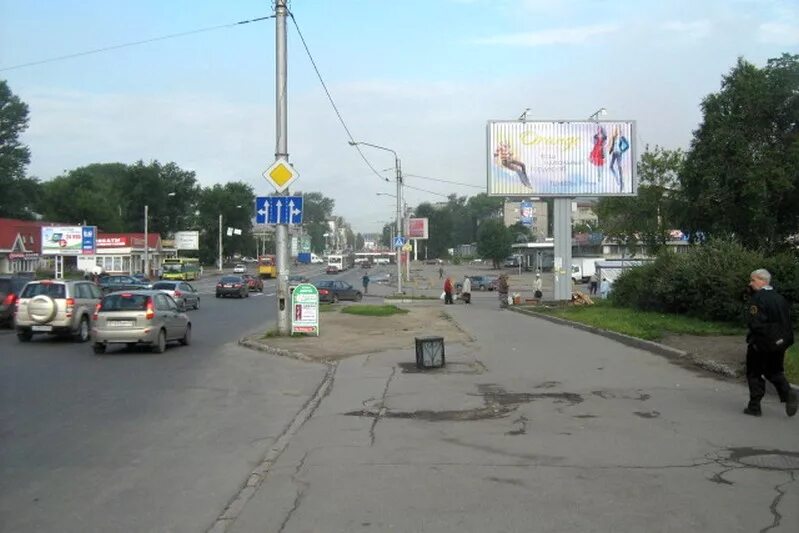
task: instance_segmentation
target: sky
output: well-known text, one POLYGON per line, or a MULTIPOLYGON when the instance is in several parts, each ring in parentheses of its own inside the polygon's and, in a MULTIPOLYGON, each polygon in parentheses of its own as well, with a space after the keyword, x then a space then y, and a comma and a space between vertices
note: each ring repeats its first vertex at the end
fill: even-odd
MULTIPOLYGON (((390 148, 398 154, 405 179, 404 197, 409 206, 445 200, 446 194, 473 195, 486 190, 486 123, 490 120, 514 120, 529 107, 528 120, 584 119, 604 106, 607 120, 636 120, 638 144, 687 149, 701 118, 701 99, 720 88, 722 78, 741 57, 759 66, 782 53, 799 53, 799 2, 772 0, 612 0, 291 0, 289 6, 296 22, 288 21, 288 152, 299 177, 292 190, 321 192, 335 200, 335 213, 350 222, 356 232, 376 232, 395 215, 394 155, 388 152, 363 146, 363 154, 384 179, 377 177, 349 142, 350 138, 390 148), (300 31, 349 133, 329 101, 298 36, 300 31), (449 184, 421 177, 450 180, 468 185, 449 184)), ((29 127, 22 139, 33 151, 28 173, 45 181, 72 169, 92 163, 150 161, 172 162, 195 173, 203 186, 239 179, 251 184, 259 196, 273 191, 261 174, 273 162, 276 148, 275 103, 275 23, 272 19, 20 68, 15 65, 169 35, 214 27, 273 14, 272 0, 155 0, 119 1, 0 0, 0 76, 29 107, 29 127)))

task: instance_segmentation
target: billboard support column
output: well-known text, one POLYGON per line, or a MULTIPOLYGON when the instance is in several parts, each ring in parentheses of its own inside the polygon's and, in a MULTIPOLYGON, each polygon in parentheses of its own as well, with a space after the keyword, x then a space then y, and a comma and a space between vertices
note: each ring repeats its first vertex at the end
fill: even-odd
POLYGON ((414 262, 418 261, 418 239, 414 239, 413 241, 414 257, 414 262))
POLYGON ((63 255, 56 255, 54 265, 55 263, 55 268, 54 275, 55 279, 63 279, 64 272, 63 263, 63 255))
POLYGON ((553 269, 554 279, 554 301, 566 301, 571 299, 571 274, 572 252, 571 242, 572 238, 571 231, 571 198, 560 197, 554 199, 554 265, 553 269))

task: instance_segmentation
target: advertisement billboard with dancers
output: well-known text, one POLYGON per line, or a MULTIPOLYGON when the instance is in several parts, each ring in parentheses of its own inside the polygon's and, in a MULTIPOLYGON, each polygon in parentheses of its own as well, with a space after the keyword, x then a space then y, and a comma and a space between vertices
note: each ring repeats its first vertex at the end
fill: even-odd
POLYGON ((488 161, 487 170, 488 185, 487 189, 489 196, 537 196, 560 197, 595 196, 630 196, 637 195, 635 129, 635 121, 556 121, 536 122, 514 121, 490 121, 487 126, 488 161))

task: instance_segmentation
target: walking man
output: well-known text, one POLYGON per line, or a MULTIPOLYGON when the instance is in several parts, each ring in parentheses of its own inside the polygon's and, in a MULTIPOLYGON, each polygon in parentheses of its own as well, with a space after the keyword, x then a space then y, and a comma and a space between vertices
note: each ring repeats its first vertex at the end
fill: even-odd
POLYGON ((471 294, 471 280, 468 275, 465 275, 462 283, 461 296, 465 304, 470 304, 471 294))
POLYGON ((751 272, 749 286, 752 291, 748 313, 748 326, 746 362, 746 373, 750 396, 748 405, 743 413, 754 416, 761 416, 762 412, 760 403, 765 393, 765 378, 775 386, 781 401, 786 404, 785 410, 788 416, 794 416, 797 411, 798 402, 796 393, 792 391, 784 373, 784 356, 786 349, 794 343, 789 303, 771 287, 771 275, 766 269, 759 269, 751 272))
POLYGON ((453 298, 452 294, 453 290, 453 286, 451 278, 448 276, 446 279, 444 284, 445 304, 453 304, 453 298))
POLYGON ((508 308, 508 298, 509 286, 508 282, 507 275, 503 273, 499 276, 498 291, 500 304, 500 308, 508 308))
POLYGON ((370 280, 370 279, 367 272, 362 278, 362 282, 364 290, 364 294, 368 294, 368 287, 370 280))
POLYGON ((438 271, 439 275, 439 279, 443 279, 444 270, 443 267, 440 267, 438 271))

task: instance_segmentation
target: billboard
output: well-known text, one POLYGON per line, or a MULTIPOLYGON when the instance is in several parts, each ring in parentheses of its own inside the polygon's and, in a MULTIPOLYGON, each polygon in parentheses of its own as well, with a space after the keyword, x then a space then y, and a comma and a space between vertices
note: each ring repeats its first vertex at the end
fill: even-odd
POLYGON ((408 218, 408 239, 429 239, 429 225, 428 218, 408 218))
POLYGON ((177 231, 174 236, 175 248, 178 250, 199 250, 199 231, 177 231))
POLYGON ((47 226, 41 228, 42 255, 74 255, 95 254, 97 232, 95 226, 47 226))
POLYGON ((535 210, 532 201, 526 200, 521 202, 520 203, 520 221, 524 226, 531 227, 533 224, 533 217, 535 210))
POLYGON ((635 167, 635 121, 550 121, 546 122, 492 121, 487 125, 488 162, 487 166, 488 192, 489 196, 536 196, 559 197, 594 196, 627 196, 637 194, 635 167))

